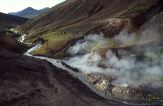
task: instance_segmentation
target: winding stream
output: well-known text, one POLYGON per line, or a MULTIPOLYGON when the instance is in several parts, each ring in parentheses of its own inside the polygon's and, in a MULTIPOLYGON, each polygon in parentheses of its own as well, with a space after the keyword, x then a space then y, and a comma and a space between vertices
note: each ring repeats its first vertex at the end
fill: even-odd
MULTIPOLYGON (((99 90, 97 90, 97 88, 90 82, 88 80, 85 75, 85 74, 73 71, 74 70, 70 69, 62 64, 64 62, 61 60, 55 59, 42 56, 35 56, 31 55, 31 52, 36 50, 40 48, 41 46, 41 44, 38 44, 28 50, 25 54, 24 52, 24 55, 29 56, 40 59, 45 60, 53 64, 54 66, 67 71, 68 72, 74 77, 78 79, 84 84, 92 90, 93 92, 102 97, 105 99, 109 100, 110 101, 115 101, 119 102, 119 100, 117 100, 111 96, 108 96, 103 92, 99 90)), ((135 101, 132 101, 128 103, 129 102, 126 102, 120 101, 126 104, 133 104, 131 105, 135 104, 134 105, 136 104, 137 105, 140 104, 139 103, 148 104, 146 101, 139 101, 138 100, 138 104, 137 103, 137 102, 135 103, 135 101)), ((19 42, 25 43, 24 42, 26 34, 22 34, 22 35, 19 40, 19 42)))
MULTIPOLYGON (((25 53, 24 54, 24 55, 29 56, 40 59, 45 60, 53 64, 54 66, 67 71, 74 77, 77 78, 84 84, 88 87, 95 93, 98 95, 99 95, 104 98, 108 100, 112 100, 112 98, 105 96, 105 93, 98 91, 97 90, 93 84, 88 81, 83 73, 74 72, 74 71, 66 67, 62 64, 63 61, 61 60, 50 58, 42 56, 35 56, 31 55, 31 52, 36 50, 40 48, 41 46, 41 44, 38 44, 36 45, 31 48, 25 53)), ((20 41, 18 41, 23 43, 25 39, 26 34, 24 34, 20 37, 20 41)))

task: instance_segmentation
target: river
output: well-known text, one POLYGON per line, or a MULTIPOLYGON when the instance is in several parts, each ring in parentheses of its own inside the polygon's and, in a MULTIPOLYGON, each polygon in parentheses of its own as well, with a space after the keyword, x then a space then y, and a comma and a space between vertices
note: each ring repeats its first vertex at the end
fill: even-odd
MULTIPOLYGON (((40 59, 45 60, 49 62, 54 65, 54 66, 67 71, 68 72, 74 77, 78 79, 84 84, 88 87, 95 93, 105 99, 111 101, 113 101, 120 102, 111 96, 107 96, 104 92, 97 90, 97 89, 91 82, 90 83, 86 77, 86 75, 80 72, 77 72, 72 69, 69 68, 64 65, 63 64, 64 60, 60 60, 52 58, 41 56, 33 56, 31 53, 31 52, 36 50, 40 48, 41 46, 41 44, 37 44, 31 48, 25 53, 24 54, 24 55, 29 56, 40 59)), ((24 43, 26 42, 24 42, 26 35, 27 34, 21 34, 23 35, 19 38, 19 42, 24 43)), ((134 104, 138 105, 137 102, 131 101, 126 102, 120 101, 126 104, 130 104, 134 105, 132 104, 136 105, 134 104)), ((144 101, 139 101, 139 103, 148 104, 148 102, 144 101)), ((27 42, 26 44, 28 44, 27 42)))
MULTIPOLYGON (((105 95, 106 94, 98 90, 97 92, 97 90, 93 84, 89 82, 84 74, 79 72, 76 72, 71 69, 70 69, 62 64, 64 62, 63 60, 53 59, 55 58, 50 58, 42 56, 34 56, 30 53, 40 48, 41 46, 41 44, 37 44, 31 48, 25 53, 24 54, 24 55, 29 56, 40 59, 45 60, 53 64, 54 66, 67 71, 68 72, 74 77, 77 78, 84 84, 88 87, 95 93, 103 98, 108 99, 106 100, 111 100, 113 99, 105 95)), ((24 42, 26 35, 26 34, 21 34, 23 35, 19 38, 19 42, 27 44, 29 44, 24 42)))

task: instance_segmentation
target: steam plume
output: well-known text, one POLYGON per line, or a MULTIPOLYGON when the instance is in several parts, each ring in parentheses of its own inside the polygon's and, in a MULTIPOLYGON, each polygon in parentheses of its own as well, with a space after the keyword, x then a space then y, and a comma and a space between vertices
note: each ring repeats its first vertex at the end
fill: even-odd
MULTIPOLYGON (((146 86, 155 87, 163 87, 163 61, 162 46, 161 48, 157 46, 153 48, 149 47, 138 52, 135 49, 135 53, 131 53, 128 55, 124 55, 120 53, 121 57, 120 59, 111 49, 106 52, 104 57, 102 56, 95 51, 87 51, 88 48, 92 48, 93 47, 95 42, 102 43, 103 41, 104 45, 107 41, 102 34, 98 35, 94 34, 96 35, 88 35, 83 41, 79 41, 67 51, 74 56, 65 62, 75 68, 77 68, 84 73, 101 73, 115 78, 115 80, 113 80, 112 84, 119 86, 131 86, 138 87, 142 85, 146 86), (84 54, 82 55, 77 55, 79 54, 84 54), (141 58, 138 56, 142 56, 141 58)), ((141 33, 141 35, 134 34, 130 34, 125 30, 124 30, 118 35, 112 39, 120 43, 120 45, 124 45, 127 46, 136 44, 143 45, 141 44, 152 42, 158 39, 160 35, 159 34, 157 30, 153 29, 147 29, 141 33)), ((117 51, 119 51, 118 48, 117 51)))

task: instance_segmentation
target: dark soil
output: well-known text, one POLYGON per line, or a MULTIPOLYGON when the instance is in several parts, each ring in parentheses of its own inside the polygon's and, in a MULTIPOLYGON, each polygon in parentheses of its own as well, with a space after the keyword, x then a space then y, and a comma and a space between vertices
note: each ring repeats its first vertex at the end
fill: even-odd
POLYGON ((121 106, 124 104, 113 103, 115 102, 108 101, 92 92, 91 90, 77 79, 75 78, 66 71, 58 68, 49 63, 45 61, 29 57, 14 53, 4 50, 1 49, 0 56, 0 106, 114 106, 112 105, 119 106, 117 105, 121 106))

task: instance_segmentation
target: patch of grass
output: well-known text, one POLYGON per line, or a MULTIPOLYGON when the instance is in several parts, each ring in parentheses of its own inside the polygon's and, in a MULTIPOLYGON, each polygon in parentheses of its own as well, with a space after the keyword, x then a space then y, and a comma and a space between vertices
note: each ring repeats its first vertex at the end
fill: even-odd
POLYGON ((110 49, 115 48, 119 48, 122 46, 118 45, 118 43, 117 42, 111 39, 107 39, 107 38, 103 41, 104 40, 100 41, 97 41, 92 43, 86 46, 88 47, 84 48, 83 52, 84 51, 87 53, 94 52, 95 51, 99 53, 99 54, 103 54, 109 50, 110 49))
POLYGON ((106 42, 97 42, 91 50, 95 51, 96 50, 103 48, 110 48, 117 47, 118 46, 116 42, 112 40, 108 39, 107 40, 106 42))
POLYGON ((40 49, 39 49, 34 52, 33 53, 33 54, 42 55, 52 55, 56 54, 59 50, 67 46, 67 42, 73 39, 74 37, 73 35, 69 34, 62 34, 59 32, 50 32, 44 35, 40 37, 45 40, 45 42, 40 49))

